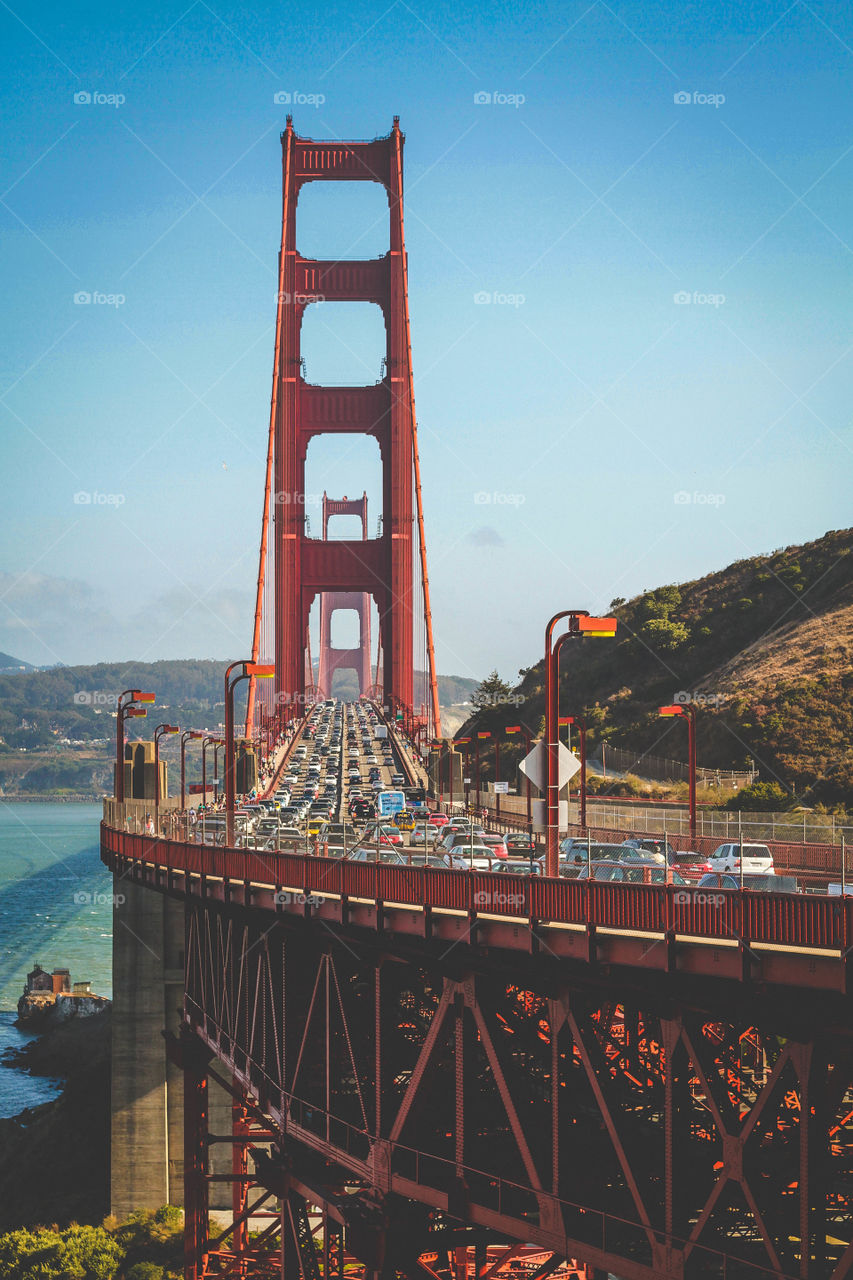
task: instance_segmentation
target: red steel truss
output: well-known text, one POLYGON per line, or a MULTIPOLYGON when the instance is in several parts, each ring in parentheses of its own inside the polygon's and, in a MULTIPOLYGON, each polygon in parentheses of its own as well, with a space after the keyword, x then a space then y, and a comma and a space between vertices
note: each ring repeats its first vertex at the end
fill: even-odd
MULTIPOLYGON (((327 698, 331 696, 334 671, 352 669, 357 673, 360 695, 366 695, 372 686, 371 664, 370 595, 365 592, 321 592, 320 601, 320 640, 317 685, 320 698, 327 698), (354 610, 359 618, 359 646, 348 649, 334 649, 331 642, 331 615, 338 609, 354 610)), ((336 515, 354 515, 360 517, 363 543, 368 539, 366 492, 359 500, 329 499, 324 491, 322 503, 322 539, 328 540, 329 519, 336 515)))
MULTIPOLYGON (((741 894, 730 922, 704 914, 707 904, 672 902, 674 930, 657 933, 668 889, 554 881, 352 864, 321 858, 256 854, 129 835, 104 827, 102 856, 116 871, 156 890, 184 896, 186 922, 184 1028, 187 1078, 187 1280, 209 1275, 333 1276, 308 1238, 303 1200, 343 1225, 342 1247, 369 1272, 457 1280, 470 1274, 457 1249, 529 1245, 545 1252, 544 1271, 572 1258, 626 1280, 848 1280, 853 1274, 853 1023, 848 984, 813 986, 825 961, 846 967, 846 903, 806 898, 764 905, 776 895, 741 894), (279 1217, 280 1252, 230 1271, 250 1200, 236 1196, 229 1245, 205 1234, 205 1079, 215 1057, 235 1080, 235 1125, 252 1123, 251 1164, 234 1163, 234 1175, 253 1197, 270 1191, 279 1217), (717 932, 690 948, 689 929, 717 932)), ((481 1253, 474 1280, 490 1273, 481 1253)))
MULTIPOLYGON (((402 136, 396 116, 391 135, 368 142, 324 142, 298 137, 289 116, 283 136, 283 207, 276 340, 264 512, 252 653, 270 649, 277 669, 276 705, 287 713, 293 703, 299 709, 305 698, 309 614, 314 598, 325 593, 345 593, 374 599, 378 608, 384 694, 396 704, 413 709, 415 617, 422 612, 430 689, 431 732, 440 733, 440 727, 415 419, 403 217, 402 136), (327 434, 369 434, 378 441, 383 465, 383 524, 380 536, 335 542, 307 536, 304 483, 307 448, 314 435, 327 434), (390 248, 387 254, 375 260, 319 261, 302 258, 296 245, 296 208, 304 183, 325 180, 374 181, 385 187, 389 205, 390 248), (322 301, 369 301, 382 307, 386 330, 385 374, 378 384, 358 387, 317 386, 306 382, 301 373, 301 324, 307 307, 322 301), (274 638, 264 640, 265 613, 274 616, 274 638), (420 584, 416 591, 414 567, 418 555, 420 584), (274 578, 272 592, 266 590, 271 571, 274 578)), ((250 685, 247 732, 251 732, 256 690, 250 685)))

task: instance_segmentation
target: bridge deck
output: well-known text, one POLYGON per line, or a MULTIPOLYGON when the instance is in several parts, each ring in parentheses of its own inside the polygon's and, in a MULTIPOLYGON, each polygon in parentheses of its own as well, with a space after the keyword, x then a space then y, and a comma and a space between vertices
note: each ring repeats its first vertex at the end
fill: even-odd
POLYGON ((563 959, 846 993, 853 935, 853 903, 848 899, 729 890, 708 893, 689 887, 623 884, 360 863, 289 853, 268 853, 225 848, 122 832, 103 824, 102 849, 106 861, 152 887, 198 898, 207 898, 275 914, 313 918, 329 924, 554 956, 563 959))

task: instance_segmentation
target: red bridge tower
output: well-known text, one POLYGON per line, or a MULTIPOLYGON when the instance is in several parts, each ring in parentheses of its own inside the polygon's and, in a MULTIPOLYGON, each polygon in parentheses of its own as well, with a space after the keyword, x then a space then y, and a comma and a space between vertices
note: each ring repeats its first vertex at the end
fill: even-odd
MULTIPOLYGON (((378 608, 384 698, 396 706, 414 707, 414 629, 423 627, 430 686, 429 731, 440 732, 415 422, 402 197, 403 136, 396 116, 390 135, 367 142, 317 141, 296 136, 290 116, 283 134, 283 210, 274 372, 264 518, 253 652, 275 660, 277 705, 284 708, 304 701, 310 608, 317 594, 329 596, 324 617, 345 598, 359 599, 363 633, 358 672, 363 692, 370 686, 367 628, 371 596, 378 608), (306 533, 304 483, 307 448, 314 435, 371 435, 378 441, 383 469, 383 518, 380 536, 341 540, 310 538, 306 533), (304 183, 327 180, 374 181, 385 187, 389 206, 389 252, 373 260, 318 261, 302 258, 296 247, 296 207, 304 183), (324 301, 369 301, 382 307, 386 332, 384 376, 374 385, 347 387, 313 386, 301 374, 301 327, 306 308, 324 301), (264 577, 267 559, 273 563, 273 584, 264 577)), ((325 633, 320 640, 321 688, 334 669, 334 656, 325 633)), ((254 709, 254 690, 250 688, 248 731, 254 709)))
MULTIPOLYGON (((320 599, 320 641, 317 685, 319 698, 331 697, 333 677, 336 670, 351 669, 357 673, 360 695, 366 695, 372 686, 371 667, 370 595, 365 592, 337 591, 322 593, 320 599), (334 649, 331 642, 331 619, 335 610, 355 610, 359 619, 359 646, 351 649, 334 649)), ((365 492, 360 500, 348 500, 346 496, 341 500, 329 499, 324 491, 322 509, 322 539, 328 540, 329 518, 336 515, 355 515, 361 518, 362 541, 367 541, 367 496, 365 492)))

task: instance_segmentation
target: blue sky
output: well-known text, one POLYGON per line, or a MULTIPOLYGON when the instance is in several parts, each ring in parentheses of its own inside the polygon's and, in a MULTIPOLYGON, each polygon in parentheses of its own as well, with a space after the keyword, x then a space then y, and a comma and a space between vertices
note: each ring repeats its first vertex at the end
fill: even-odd
MULTIPOLYGON (((613 599, 848 525, 851 451, 851 221, 853 13, 841 3, 675 4, 386 4, 252 8, 183 4, 1 7, 3 157, 0 179, 4 307, 0 371, 3 477, 0 649, 33 662, 237 656, 250 637, 271 368, 280 208, 280 131, 289 108, 303 136, 364 138, 386 133, 396 112, 406 134, 406 218, 417 403, 439 670, 478 677, 495 665, 507 677, 539 655, 543 620, 558 607, 606 608, 613 599), (79 292, 112 300, 74 303, 79 292)), ((367 256, 383 251, 380 189, 349 188, 347 205, 319 184, 300 209, 300 248, 307 254, 367 256)), ((381 342, 370 319, 325 310, 304 349, 311 380, 345 381, 354 365, 377 377, 381 342)), ((343 458, 318 445, 310 456, 306 489, 368 494, 377 516, 377 458, 357 445, 343 458)))

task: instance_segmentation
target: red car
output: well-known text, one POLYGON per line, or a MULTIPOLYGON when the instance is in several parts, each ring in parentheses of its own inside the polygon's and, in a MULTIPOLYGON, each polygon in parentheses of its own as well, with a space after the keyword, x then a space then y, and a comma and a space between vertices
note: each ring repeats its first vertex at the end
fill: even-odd
POLYGON ((508 856, 508 850, 503 836, 486 834, 486 835, 479 837, 479 842, 489 847, 494 857, 505 858, 508 856))
POLYGON ((428 820, 430 825, 442 827, 448 824, 450 818, 446 814, 435 812, 430 815, 428 820))

